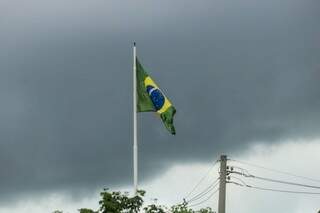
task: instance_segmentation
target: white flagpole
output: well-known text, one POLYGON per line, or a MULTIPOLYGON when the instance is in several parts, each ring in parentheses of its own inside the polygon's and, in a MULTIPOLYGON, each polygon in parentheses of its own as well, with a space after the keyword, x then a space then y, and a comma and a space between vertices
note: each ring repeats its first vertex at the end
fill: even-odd
POLYGON ((133 174, 134 190, 134 194, 137 195, 138 185, 138 153, 137 134, 137 88, 136 69, 136 44, 134 41, 133 50, 133 138, 133 174))

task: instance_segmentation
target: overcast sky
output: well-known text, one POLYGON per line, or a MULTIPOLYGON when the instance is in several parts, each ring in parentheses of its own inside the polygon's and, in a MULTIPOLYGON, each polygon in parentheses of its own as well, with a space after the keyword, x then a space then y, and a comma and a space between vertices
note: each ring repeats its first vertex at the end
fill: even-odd
MULTIPOLYGON (((65 209, 72 213, 84 205, 95 207, 98 193, 104 186, 119 189, 129 189, 132 181, 132 42, 136 40, 138 56, 146 69, 172 101, 177 110, 175 121, 177 136, 172 136, 166 131, 158 117, 151 113, 139 114, 139 143, 140 183, 150 191, 150 196, 157 197, 165 203, 170 203, 182 195, 186 185, 192 185, 202 174, 201 170, 223 153, 299 174, 312 176, 319 179, 320 174, 315 169, 303 170, 312 163, 317 168, 320 134, 320 31, 319 18, 320 2, 316 0, 272 0, 266 1, 250 0, 152 1, 148 0, 128 1, 79 1, 65 0, 47 1, 39 0, 19 1, 0 0, 0 212, 49 212, 55 209, 65 209), (192 177, 179 185, 171 179, 178 179, 180 174, 191 174, 192 177), (177 195, 172 192, 169 197, 163 188, 176 186, 177 195), (268 154, 258 151, 256 146, 268 150, 268 154), (47 204, 46 196, 51 202, 47 204)), ((279 195, 270 193, 252 196, 244 201, 242 191, 234 186, 230 192, 237 195, 230 200, 230 211, 241 208, 241 212, 248 212, 245 206, 255 205, 258 212, 269 211, 268 202, 258 205, 257 199, 281 199, 281 209, 291 208, 291 212, 305 213, 304 207, 315 213, 320 197, 291 197, 287 200, 279 195), (291 205, 300 199, 304 200, 298 205, 291 205)))

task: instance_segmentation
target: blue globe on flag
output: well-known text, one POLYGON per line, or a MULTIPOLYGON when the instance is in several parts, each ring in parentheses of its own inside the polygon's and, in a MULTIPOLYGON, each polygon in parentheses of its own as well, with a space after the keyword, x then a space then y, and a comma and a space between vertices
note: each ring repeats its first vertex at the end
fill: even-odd
POLYGON ((161 91, 159 89, 154 87, 150 85, 149 84, 146 88, 149 95, 153 104, 157 111, 161 109, 163 106, 165 102, 165 98, 161 91))

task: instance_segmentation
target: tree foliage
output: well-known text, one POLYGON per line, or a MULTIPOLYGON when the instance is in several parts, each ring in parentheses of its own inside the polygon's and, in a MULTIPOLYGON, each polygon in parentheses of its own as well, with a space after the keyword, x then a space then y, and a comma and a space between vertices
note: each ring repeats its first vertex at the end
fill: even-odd
POLYGON ((143 200, 142 198, 146 192, 141 190, 137 192, 137 195, 133 197, 128 197, 127 193, 123 194, 120 192, 109 192, 108 189, 104 189, 104 191, 100 193, 102 199, 99 201, 100 207, 100 212, 103 213, 138 213, 143 205, 143 200))
MULTIPOLYGON (((183 202, 179 204, 169 207, 154 204, 144 205, 143 206, 144 202, 143 198, 146 192, 140 189, 135 196, 130 197, 128 193, 123 193, 116 191, 109 191, 108 189, 104 189, 100 194, 101 198, 99 202, 99 209, 95 211, 90 209, 84 208, 79 209, 79 213, 141 213, 200 213, 216 213, 210 208, 203 208, 199 210, 194 210, 189 207, 187 202, 183 202)), ((54 213, 63 213, 58 211, 54 213)))
POLYGON ((152 205, 149 205, 144 208, 144 212, 147 213, 164 213, 168 212, 166 207, 164 206, 158 206, 154 204, 150 204, 152 205))
POLYGON ((82 208, 78 210, 80 211, 78 212, 83 213, 100 213, 98 211, 94 211, 90 209, 84 208, 82 208))

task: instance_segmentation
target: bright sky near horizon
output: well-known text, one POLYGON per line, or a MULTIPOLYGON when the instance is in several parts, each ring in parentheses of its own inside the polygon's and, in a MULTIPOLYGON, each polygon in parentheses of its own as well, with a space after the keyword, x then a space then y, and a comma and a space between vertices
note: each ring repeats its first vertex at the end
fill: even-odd
MULTIPOLYGON (((200 193, 213 183, 218 176, 218 165, 212 167, 214 159, 211 164, 205 163, 192 163, 176 164, 152 180, 142 184, 141 188, 145 189, 147 192, 145 199, 145 203, 154 203, 168 205, 173 205, 178 203, 191 192, 195 185, 202 179, 196 188, 189 197, 189 199, 200 193), (157 198, 156 202, 153 200, 157 198)), ((319 140, 306 141, 287 141, 280 145, 267 146, 266 144, 258 144, 241 154, 234 154, 232 158, 252 163, 276 170, 299 175, 303 175, 308 178, 319 177, 320 175, 318 168, 320 145, 319 140)), ((294 213, 317 212, 319 208, 320 195, 314 195, 292 194, 279 192, 261 191, 228 184, 227 187, 227 212, 237 212, 241 213, 254 212, 290 212, 294 213)), ((36 213, 51 212, 57 209, 62 209, 68 213, 75 213, 77 209, 84 207, 98 209, 99 191, 89 193, 76 198, 65 192, 57 192, 45 193, 45 196, 39 195, 33 198, 25 198, 21 199, 14 206, 0 207, 0 212, 31 212, 36 213)), ((319 181, 314 181, 301 178, 297 178, 290 175, 263 169, 257 167, 229 161, 228 165, 246 169, 252 174, 283 180, 319 186, 319 181)), ((239 176, 237 177, 248 184, 264 187, 270 187, 275 189, 316 192, 320 190, 311 189, 266 182, 253 180, 239 176)), ((211 192, 189 204, 194 205, 206 200, 202 205, 197 205, 193 208, 210 207, 217 211, 218 196, 216 195, 207 200, 211 192)), ((119 190, 123 192, 133 190, 130 186, 112 188, 115 190, 119 190)), ((241 183, 237 178, 231 180, 241 183)))

